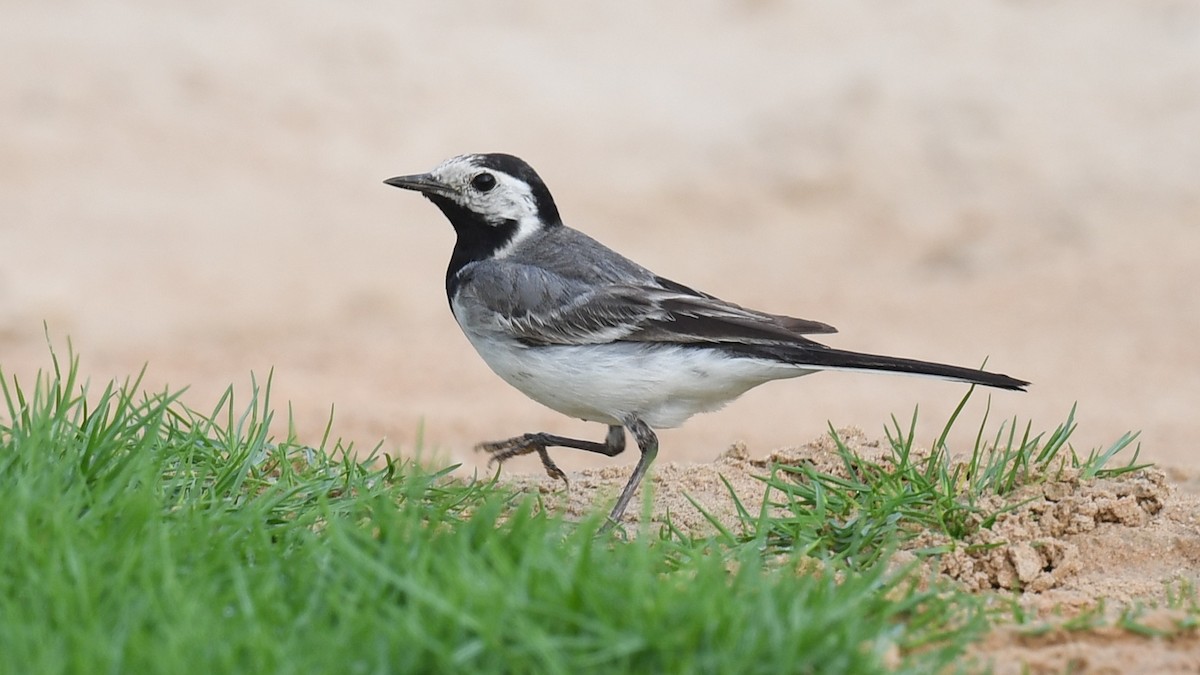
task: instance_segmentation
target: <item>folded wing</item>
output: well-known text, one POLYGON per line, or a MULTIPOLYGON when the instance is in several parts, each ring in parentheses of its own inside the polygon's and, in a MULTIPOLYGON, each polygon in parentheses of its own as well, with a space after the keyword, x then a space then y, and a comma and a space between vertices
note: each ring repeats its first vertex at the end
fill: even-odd
POLYGON ((517 338, 534 345, 594 344, 618 341, 694 344, 698 343, 781 344, 822 348, 802 335, 836 332, 834 328, 823 323, 750 310, 662 278, 638 284, 610 284, 591 287, 548 275, 543 270, 528 268, 516 272, 511 292, 498 299, 496 320, 517 338))

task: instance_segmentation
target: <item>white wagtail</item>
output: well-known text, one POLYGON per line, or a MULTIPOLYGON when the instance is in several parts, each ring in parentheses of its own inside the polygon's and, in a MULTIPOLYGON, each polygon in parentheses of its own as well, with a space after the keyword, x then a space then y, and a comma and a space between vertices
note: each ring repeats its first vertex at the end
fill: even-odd
POLYGON ((852 370, 914 374, 1022 391, 1028 382, 983 370, 833 349, 803 336, 837 332, 827 324, 746 309, 662 277, 564 224, 549 190, 527 162, 508 154, 470 154, 448 159, 430 172, 391 178, 384 183, 422 193, 447 216, 457 235, 445 281, 451 309, 464 334, 494 372, 530 398, 565 415, 609 425, 603 444, 537 432, 476 446, 498 462, 536 451, 550 477, 567 480, 546 452, 547 447, 567 447, 615 457, 625 449, 625 429, 629 429, 642 455, 610 514, 610 524, 618 522, 659 449, 655 429, 677 427, 697 413, 716 410, 752 388, 773 380, 796 377, 822 370, 852 370))

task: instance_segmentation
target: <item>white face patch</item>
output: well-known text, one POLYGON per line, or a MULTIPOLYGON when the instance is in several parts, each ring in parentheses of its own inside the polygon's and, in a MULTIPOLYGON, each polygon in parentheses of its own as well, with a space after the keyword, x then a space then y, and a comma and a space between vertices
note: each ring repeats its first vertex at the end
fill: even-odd
POLYGON ((506 256, 523 241, 543 228, 538 212, 536 200, 530 187, 526 182, 503 172, 477 165, 477 157, 473 155, 462 155, 446 160, 431 172, 433 177, 453 189, 456 202, 467 209, 482 216, 489 224, 496 225, 514 220, 517 224, 517 229, 511 240, 493 254, 496 258, 506 256), (495 186, 485 191, 475 187, 471 182, 482 173, 488 173, 495 178, 495 186))

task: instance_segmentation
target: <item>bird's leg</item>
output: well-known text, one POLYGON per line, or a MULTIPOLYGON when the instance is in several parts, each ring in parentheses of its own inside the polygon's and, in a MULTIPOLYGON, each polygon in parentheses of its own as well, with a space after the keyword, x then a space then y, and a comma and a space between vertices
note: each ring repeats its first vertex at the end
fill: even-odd
POLYGON ((501 463, 514 457, 536 452, 541 460, 544 468, 549 476, 569 484, 566 475, 550 458, 547 451, 547 447, 563 447, 588 451, 612 457, 624 452, 625 446, 624 427, 617 425, 610 425, 604 444, 543 433, 530 433, 500 441, 479 443, 475 450, 487 452, 491 455, 489 466, 493 463, 501 463))
POLYGON ((643 479, 650 465, 655 458, 658 450, 658 440, 656 435, 646 423, 636 418, 626 423, 627 427, 633 436, 638 445, 641 456, 629 480, 622 491, 602 530, 607 530, 619 523, 634 493, 643 479))

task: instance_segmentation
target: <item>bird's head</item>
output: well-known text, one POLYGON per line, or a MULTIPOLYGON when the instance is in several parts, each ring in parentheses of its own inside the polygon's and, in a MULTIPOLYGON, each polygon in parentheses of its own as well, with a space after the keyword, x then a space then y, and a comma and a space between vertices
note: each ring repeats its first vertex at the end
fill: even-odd
POLYGON ((438 206, 454 226, 460 237, 483 238, 509 247, 532 234, 561 224, 557 208, 549 191, 535 171, 523 160, 508 154, 493 153, 461 155, 448 159, 427 173, 394 177, 384 181, 387 185, 420 192, 438 206))

